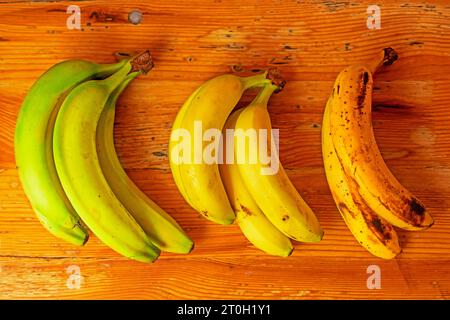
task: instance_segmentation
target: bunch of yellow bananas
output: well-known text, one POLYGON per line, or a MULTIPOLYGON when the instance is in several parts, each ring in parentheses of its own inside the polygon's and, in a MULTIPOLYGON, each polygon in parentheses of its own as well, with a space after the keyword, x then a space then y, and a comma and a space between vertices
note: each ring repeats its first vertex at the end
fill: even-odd
POLYGON ((316 242, 322 240, 323 232, 317 218, 293 185, 279 162, 278 154, 273 141, 273 134, 267 107, 268 100, 274 91, 281 90, 284 84, 276 70, 272 69, 262 74, 246 77, 227 74, 216 77, 203 84, 189 97, 180 110, 174 122, 169 147, 169 156, 172 173, 176 184, 184 199, 196 210, 208 219, 220 224, 231 224, 235 219, 245 236, 258 248, 272 255, 288 256, 294 251, 289 238, 303 242, 316 242), (253 87, 263 87, 255 99, 245 108, 232 112, 245 90, 253 87), (268 146, 270 162, 261 161, 261 146, 268 146), (211 153, 213 162, 204 157, 211 145, 217 147, 211 153), (269 171, 275 162, 275 170, 269 171), (231 135, 227 134, 229 130, 234 130, 231 135), (240 136, 237 132, 246 133, 240 136), (265 132, 265 136, 258 133, 265 132))
MULTIPOLYGON (((135 77, 152 69, 153 63, 150 54, 146 51, 132 58, 128 57, 114 64, 102 65, 80 60, 65 61, 54 66, 38 79, 26 97, 18 117, 15 138, 15 156, 23 187, 40 221, 54 235, 76 245, 84 245, 89 238, 84 223, 106 244, 126 257, 145 262, 155 261, 161 252, 188 253, 193 249, 193 242, 169 215, 137 188, 122 168, 114 147, 113 131, 116 101, 121 93, 135 77)), ((179 111, 173 124, 169 145, 169 158, 172 174, 179 191, 190 206, 211 221, 227 225, 236 221, 245 236, 256 247, 272 255, 288 256, 294 251, 290 239, 302 242, 319 242, 324 233, 314 213, 290 181, 279 160, 276 130, 272 128, 267 106, 272 93, 283 89, 285 83, 275 68, 263 73, 248 77, 226 74, 210 79, 194 91, 179 111), (256 86, 261 89, 250 105, 232 112, 245 91, 256 86)), ((388 169, 377 146, 372 125, 371 110, 373 82, 372 74, 380 68, 392 64, 398 57, 393 48, 385 48, 377 58, 363 65, 353 65, 344 69, 338 76, 324 112, 322 131, 322 151, 327 180, 338 209, 350 230, 362 246, 377 257, 392 259, 402 252, 393 226, 409 230, 427 229, 433 224, 433 219, 419 199, 406 190, 388 169)))
POLYGON ((391 65, 397 58, 397 53, 391 48, 386 48, 373 60, 364 65, 353 65, 346 68, 338 75, 324 112, 322 131, 322 147, 325 170, 330 189, 339 211, 350 230, 362 246, 376 256, 387 259, 395 258, 401 251, 397 235, 393 226, 408 230, 417 230, 429 228, 433 223, 433 219, 419 200, 400 184, 388 168, 383 159, 377 145, 373 131, 371 114, 372 108, 373 73, 383 66, 391 65))
POLYGON ((43 225, 54 235, 76 245, 84 245, 89 237, 83 222, 106 244, 122 255, 142 262, 152 262, 159 256, 160 250, 178 253, 189 253, 193 246, 193 242, 173 219, 142 192, 128 177, 120 163, 114 147, 113 132, 116 101, 120 94, 135 77, 150 70, 154 66, 150 54, 146 51, 132 58, 124 59, 115 64, 101 65, 86 61, 71 60, 60 63, 52 67, 37 80, 24 100, 17 122, 15 137, 15 155, 21 181, 33 208, 43 225))

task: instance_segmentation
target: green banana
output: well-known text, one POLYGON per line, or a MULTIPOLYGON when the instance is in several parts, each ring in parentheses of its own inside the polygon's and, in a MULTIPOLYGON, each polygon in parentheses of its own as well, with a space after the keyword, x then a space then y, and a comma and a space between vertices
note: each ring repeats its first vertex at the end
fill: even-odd
POLYGON ((159 255, 160 251, 150 240, 136 221, 117 198, 111 189, 101 169, 97 153, 96 142, 96 132, 98 121, 111 93, 126 79, 127 75, 142 71, 146 72, 153 66, 149 52, 147 51, 126 62, 121 69, 105 80, 93 80, 82 83, 70 92, 63 103, 57 117, 54 130, 53 146, 54 158, 57 172, 64 190, 72 205, 86 224, 100 240, 119 253, 129 258, 144 262, 153 262, 159 255))
POLYGON ((128 176, 121 165, 114 146, 114 139, 113 135, 116 101, 122 92, 138 73, 134 73, 129 75, 125 81, 112 93, 108 100, 98 123, 97 130, 97 150, 100 163, 103 173, 111 188, 119 200, 130 212, 145 232, 150 239, 160 250, 175 253, 189 253, 193 247, 193 242, 184 232, 174 219, 143 193, 128 176))
POLYGON ((100 64, 79 60, 68 60, 55 65, 45 72, 34 84, 25 98, 20 110, 15 131, 15 157, 20 179, 26 194, 37 216, 46 229, 59 238, 76 245, 82 245, 88 240, 88 234, 75 211, 68 200, 62 188, 55 169, 52 150, 53 129, 56 116, 65 96, 77 85, 88 80, 108 76, 115 72, 127 62, 125 60, 115 64, 100 64))

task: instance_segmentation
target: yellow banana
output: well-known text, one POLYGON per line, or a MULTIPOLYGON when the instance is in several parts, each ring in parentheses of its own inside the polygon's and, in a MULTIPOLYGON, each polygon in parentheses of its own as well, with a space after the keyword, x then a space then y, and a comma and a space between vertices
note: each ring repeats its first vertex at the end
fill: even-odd
POLYGON ((53 158, 52 145, 54 123, 58 111, 66 95, 76 86, 85 81, 95 78, 101 78, 111 75, 126 63, 126 60, 115 64, 107 64, 103 65, 81 60, 68 60, 55 65, 45 72, 34 84, 25 98, 18 116, 15 134, 15 158, 20 178, 25 192, 38 218, 49 231, 57 237, 76 245, 82 245, 88 240, 88 234, 75 211, 66 196, 57 175, 53 158))
POLYGON ((206 82, 189 97, 180 110, 173 124, 169 147, 169 160, 174 180, 181 194, 190 205, 208 219, 220 224, 230 224, 234 221, 235 215, 230 205, 223 185, 221 181, 217 163, 206 163, 203 158, 203 151, 208 144, 204 139, 198 128, 206 133, 211 129, 221 132, 227 118, 241 97, 244 91, 250 87, 259 86, 269 82, 268 75, 264 73, 256 76, 244 77, 228 74, 216 77, 206 82), (182 146, 187 146, 184 151, 182 146), (184 144, 188 138, 188 144, 184 144))
POLYGON ((124 170, 119 160, 115 150, 113 134, 116 102, 119 96, 132 79, 136 77, 139 73, 134 73, 129 76, 111 95, 108 100, 98 123, 96 135, 97 137, 97 150, 100 164, 103 173, 112 190, 119 200, 132 215, 142 228, 150 239, 160 250, 169 252, 180 253, 189 253, 193 247, 193 242, 183 231, 176 221, 140 190, 128 176, 124 170))
POLYGON ((387 167, 378 148, 373 131, 371 114, 373 81, 372 73, 382 66, 392 64, 397 58, 397 53, 391 48, 386 48, 381 52, 380 56, 365 65, 353 65, 346 68, 337 77, 329 103, 330 129, 334 147, 347 177, 352 178, 356 189, 366 204, 375 212, 393 225, 408 230, 414 230, 428 228, 433 224, 433 219, 420 200, 403 187, 387 167))
POLYGON ((329 109, 330 99, 325 109, 324 113, 322 129, 322 148, 324 164, 327 180, 333 197, 339 211, 343 219, 354 236, 362 246, 374 255, 386 259, 391 259, 398 255, 401 251, 398 241, 398 237, 393 227, 369 208, 359 194, 355 184, 351 177, 347 177, 337 156, 333 143, 330 130, 329 109))
MULTIPOLYGON (((171 158, 173 161, 173 157, 170 156, 171 152, 174 148, 174 142, 172 142, 172 134, 171 137, 171 142, 169 142, 169 159, 171 168, 175 168, 171 170, 172 176, 177 187, 180 193, 187 203, 193 208, 195 208, 194 204, 189 199, 189 197, 185 190, 183 186, 183 182, 181 178, 180 170, 177 169, 177 165, 172 163, 171 158)), ((179 128, 185 113, 188 108, 184 108, 182 107, 179 111, 173 123, 172 128, 172 133, 174 132, 175 128, 179 128)), ((186 101, 183 105, 189 105, 198 92, 203 87, 201 86, 196 89, 186 101)))
POLYGON ((323 236, 323 231, 314 213, 300 195, 288 177, 279 160, 276 148, 272 146, 273 133, 267 107, 268 100, 273 92, 280 88, 276 85, 271 83, 264 87, 250 105, 241 112, 236 122, 235 143, 236 156, 245 155, 245 161, 238 161, 239 172, 248 190, 259 207, 274 226, 287 236, 295 240, 305 242, 319 242, 323 236), (267 145, 270 154, 273 161, 267 164, 263 163, 259 157, 252 162, 252 156, 260 155, 261 145, 267 145), (256 128, 255 138, 252 144, 251 134, 245 136, 245 149, 237 132, 252 133, 256 128), (278 170, 272 174, 262 174, 272 164, 274 160, 278 165, 278 170), (258 136, 262 129, 266 131, 268 141, 262 141, 258 136))
MULTIPOLYGON (((224 163, 219 165, 219 169, 222 181, 223 182, 230 202, 236 215, 236 221, 243 233, 254 246, 267 253, 273 255, 285 257, 289 256, 293 252, 293 247, 289 239, 274 226, 265 216, 259 208, 246 188, 243 180, 240 175, 238 167, 235 156, 233 163, 224 163)), ((223 136, 226 137, 226 130, 235 128, 236 121, 242 109, 236 111, 231 114, 226 123, 223 132, 223 136)), ((227 151, 227 142, 224 138, 223 150, 227 151)))
POLYGON ((86 224, 100 240, 122 255, 143 262, 153 262, 159 255, 160 251, 154 245, 133 217, 117 198, 111 189, 102 172, 97 154, 96 141, 96 134, 97 124, 108 98, 117 86, 125 80, 128 74, 136 72, 146 72, 153 66, 149 52, 146 51, 126 63, 121 69, 105 80, 92 80, 83 83, 70 92, 64 101, 58 114, 55 125, 53 143, 54 158, 57 172, 64 190, 72 205, 86 224))

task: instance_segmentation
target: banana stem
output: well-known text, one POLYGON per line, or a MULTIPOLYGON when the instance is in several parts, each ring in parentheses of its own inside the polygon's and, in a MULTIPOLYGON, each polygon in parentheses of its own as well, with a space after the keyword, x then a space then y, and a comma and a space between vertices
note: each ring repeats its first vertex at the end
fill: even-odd
POLYGON ((113 54, 117 61, 127 60, 131 59, 134 55, 128 52, 114 52, 114 54, 113 54))
POLYGON ((127 62, 127 63, 111 76, 103 80, 102 81, 107 85, 111 92, 122 83, 127 76, 131 71, 131 66, 130 62, 127 62))
POLYGON ((128 75, 118 87, 114 90, 109 99, 110 103, 108 105, 115 107, 117 101, 119 97, 123 91, 128 85, 131 81, 139 75, 140 74, 136 72, 128 75))
POLYGON ((113 64, 101 64, 100 67, 97 78, 103 78, 114 73, 124 66, 125 64, 129 62, 130 58, 126 59, 123 59, 113 64))
POLYGON ((269 99, 270 99, 271 95, 279 89, 279 87, 271 83, 269 83, 264 86, 253 100, 250 105, 257 105, 255 104, 262 106, 267 107, 269 99))
POLYGON ((152 69, 154 65, 149 51, 145 51, 139 54, 132 58, 124 60, 125 62, 124 66, 119 69, 119 70, 109 77, 103 80, 107 83, 111 91, 115 90, 125 79, 128 76, 133 76, 130 80, 142 73, 146 73, 152 69))
POLYGON ((272 68, 267 71, 261 74, 256 75, 242 78, 242 80, 244 83, 244 89, 246 90, 253 87, 260 87, 264 86, 268 84, 272 84, 277 87, 277 91, 281 91, 285 84, 285 82, 282 78, 277 68, 272 68))
POLYGON ((244 90, 246 90, 255 87, 260 87, 270 83, 270 80, 267 79, 267 72, 264 72, 264 73, 252 76, 244 77, 243 76, 242 80, 244 84, 244 90))
POLYGON ((367 66, 369 70, 370 70, 372 74, 376 72, 383 66, 388 66, 394 63, 398 58, 397 52, 392 48, 390 47, 386 47, 388 48, 384 48, 378 55, 377 58, 367 63, 367 66))

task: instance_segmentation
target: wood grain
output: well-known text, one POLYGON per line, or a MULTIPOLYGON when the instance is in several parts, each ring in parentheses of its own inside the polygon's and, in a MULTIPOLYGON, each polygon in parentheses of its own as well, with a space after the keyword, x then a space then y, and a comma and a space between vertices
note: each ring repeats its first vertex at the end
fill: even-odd
MULTIPOLYGON (((0 298, 57 298, 74 299, 97 298, 146 299, 203 298, 286 299, 405 298, 446 299, 450 297, 450 73, 450 6, 447 1, 380 1, 382 24, 380 30, 367 30, 366 23, 368 1, 244 1, 155 1, 80 1, 83 30, 67 30, 66 23, 68 2, 0 1, 0 298), (187 256, 164 253, 154 265, 145 265, 124 259, 106 247, 93 236, 85 247, 79 248, 61 242, 46 232, 36 219, 21 188, 14 162, 13 137, 16 118, 22 100, 35 79, 52 65, 64 59, 81 58, 110 63, 114 51, 136 51, 149 48, 153 52, 156 66, 152 72, 134 81, 120 99, 115 130, 116 146, 124 166, 137 185, 175 217, 196 242, 195 250, 187 256), (182 199, 171 178, 167 157, 167 144, 172 122, 181 104, 198 85, 212 76, 231 71, 251 73, 269 66, 279 67, 288 82, 284 91, 272 98, 270 108, 273 126, 280 129, 280 152, 282 161, 294 183, 317 214, 326 234, 321 244, 298 244, 292 257, 284 259, 267 256, 251 246, 235 226, 218 226, 200 217, 182 199), (387 45, 399 51, 400 61, 375 76, 374 115, 375 134, 387 163, 399 180, 420 197, 435 217, 436 223, 431 230, 424 232, 399 232, 404 253, 395 261, 383 261, 373 257, 357 244, 338 214, 328 189, 322 166, 320 143, 320 126, 323 108, 337 73, 348 64, 365 60, 387 45), (379 265, 382 273, 382 289, 370 291, 366 285, 368 265, 379 265), (72 265, 79 266, 83 279, 80 289, 69 289, 67 268, 72 265), (127 22, 128 13, 135 8, 144 14, 142 24, 134 25, 127 22)), ((240 104, 246 104, 252 95, 251 91, 240 104)))

